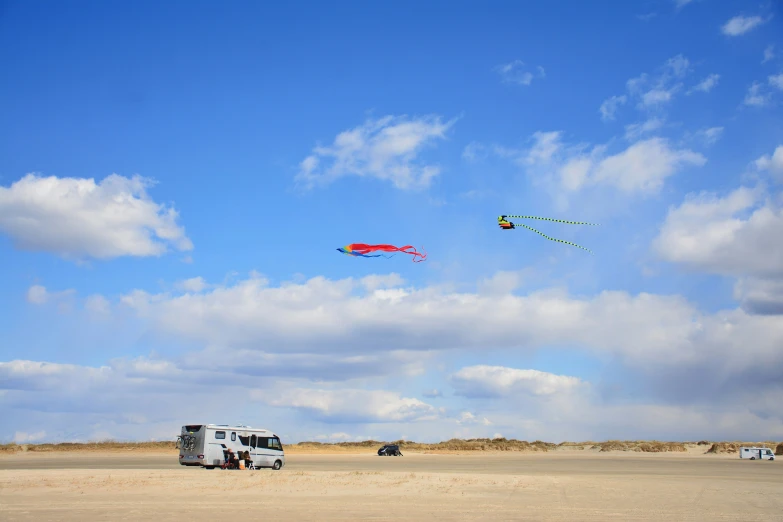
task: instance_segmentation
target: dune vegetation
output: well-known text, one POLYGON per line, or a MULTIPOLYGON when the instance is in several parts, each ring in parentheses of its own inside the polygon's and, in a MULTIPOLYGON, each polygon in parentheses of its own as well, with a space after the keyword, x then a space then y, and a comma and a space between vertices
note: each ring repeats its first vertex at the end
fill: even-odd
MULTIPOLYGON (((330 443, 310 441, 284 445, 286 449, 295 453, 320 452, 373 452, 384 444, 398 444, 402 451, 421 452, 545 452, 563 450, 577 450, 599 452, 621 451, 626 452, 659 453, 669 452, 682 453, 697 449, 703 449, 705 454, 726 454, 737 453, 740 446, 763 446, 774 449, 776 455, 783 455, 783 443, 771 441, 758 442, 722 441, 675 442, 667 441, 624 441, 620 440, 552 443, 538 440, 531 442, 521 440, 501 438, 481 438, 477 439, 452 439, 436 443, 422 443, 404 440, 390 441, 369 440, 357 442, 338 442, 330 443)), ((121 451, 152 452, 173 452, 177 450, 176 441, 129 442, 109 440, 83 443, 75 442, 31 444, 20 444, 12 443, 0 445, 0 455, 28 452, 121 451)))

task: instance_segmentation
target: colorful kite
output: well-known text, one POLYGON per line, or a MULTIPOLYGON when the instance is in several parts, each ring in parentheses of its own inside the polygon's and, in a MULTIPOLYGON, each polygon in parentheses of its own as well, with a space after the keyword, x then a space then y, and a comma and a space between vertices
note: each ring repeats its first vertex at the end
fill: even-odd
POLYGON ((370 252, 382 251, 383 252, 402 252, 413 256, 413 262, 420 262, 426 260, 426 253, 422 254, 417 251, 413 246, 407 245, 402 247, 398 247, 391 245, 383 244, 379 245, 357 244, 351 244, 341 248, 337 248, 338 252, 357 257, 391 257, 380 254, 374 255, 369 255, 370 252), (417 256, 422 258, 417 260, 417 256))
POLYGON ((550 237, 535 229, 524 224, 514 224, 505 218, 532 219, 544 220, 568 224, 580 224, 597 226, 596 224, 581 222, 577 222, 532 216, 509 216, 503 215, 498 217, 498 223, 500 228, 506 230, 514 229, 519 226, 525 228, 543 236, 544 237, 550 240, 574 246, 587 251, 592 254, 593 252, 586 248, 569 242, 550 237))

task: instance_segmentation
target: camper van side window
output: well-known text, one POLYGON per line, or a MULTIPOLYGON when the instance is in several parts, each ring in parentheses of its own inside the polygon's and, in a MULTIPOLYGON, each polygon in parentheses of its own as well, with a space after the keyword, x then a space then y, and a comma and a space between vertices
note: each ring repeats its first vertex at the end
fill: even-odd
POLYGON ((268 443, 269 449, 282 450, 279 439, 277 438, 269 438, 268 443))
POLYGON ((239 439, 242 445, 245 446, 249 446, 250 438, 251 437, 245 436, 239 436, 239 439))
POLYGON ((254 434, 252 434, 250 440, 250 446, 255 448, 256 446, 257 448, 257 436, 254 434))
POLYGON ((236 432, 232 432, 231 436, 231 440, 234 441, 236 441, 236 432))
POLYGON ((258 448, 267 449, 268 449, 268 438, 266 437, 258 437, 258 448))
POLYGON ((224 431, 216 431, 215 434, 215 439, 225 439, 226 437, 226 432, 224 431))

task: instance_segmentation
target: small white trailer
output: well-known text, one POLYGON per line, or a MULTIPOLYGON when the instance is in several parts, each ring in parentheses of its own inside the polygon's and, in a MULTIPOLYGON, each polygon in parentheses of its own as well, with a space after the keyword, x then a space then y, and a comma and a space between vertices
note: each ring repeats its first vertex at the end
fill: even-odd
POLYGON ((774 460, 775 457, 771 449, 764 447, 739 447, 739 456, 741 459, 758 460, 766 459, 769 460, 774 460))
POLYGON ((225 463, 227 449, 232 449, 236 455, 248 451, 254 466, 258 468, 271 468, 275 470, 281 469, 285 464, 284 450, 278 436, 269 430, 238 425, 194 424, 182 426, 177 445, 179 449, 179 461, 181 465, 192 466, 202 466, 208 469, 220 467, 225 463))

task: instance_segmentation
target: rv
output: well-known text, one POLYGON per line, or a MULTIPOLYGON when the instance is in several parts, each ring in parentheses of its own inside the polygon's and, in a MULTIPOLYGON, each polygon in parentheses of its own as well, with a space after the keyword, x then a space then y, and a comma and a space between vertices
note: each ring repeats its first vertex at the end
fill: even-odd
POLYGON ((275 470, 281 469, 286 462, 282 445, 278 436, 269 430, 238 425, 195 424, 182 426, 181 433, 176 445, 179 449, 179 461, 181 465, 190 466, 202 466, 208 469, 224 466, 225 462, 225 455, 224 450, 231 449, 236 454, 242 452, 249 451, 251 460, 255 468, 271 468, 275 470))
POLYGON ((739 447, 739 455, 741 459, 759 460, 764 459, 773 460, 776 458, 770 448, 762 447, 739 447))

